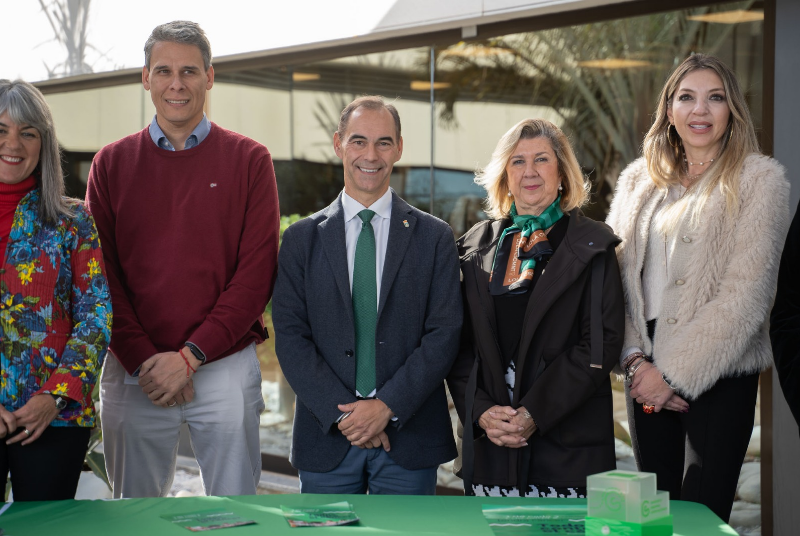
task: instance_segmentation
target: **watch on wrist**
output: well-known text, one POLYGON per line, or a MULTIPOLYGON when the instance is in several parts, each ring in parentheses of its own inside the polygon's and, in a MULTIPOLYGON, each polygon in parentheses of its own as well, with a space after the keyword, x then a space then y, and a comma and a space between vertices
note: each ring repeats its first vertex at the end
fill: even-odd
POLYGON ((67 400, 60 396, 50 395, 54 397, 55 406, 59 411, 65 409, 67 405, 67 400))
POLYGON ((204 353, 193 343, 187 341, 185 344, 196 358, 202 363, 205 363, 206 357, 204 353))

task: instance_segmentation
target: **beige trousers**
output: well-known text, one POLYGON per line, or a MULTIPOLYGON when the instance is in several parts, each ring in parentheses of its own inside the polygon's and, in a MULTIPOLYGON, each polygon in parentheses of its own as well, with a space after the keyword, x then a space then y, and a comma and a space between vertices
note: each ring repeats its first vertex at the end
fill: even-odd
POLYGON ((188 423, 192 447, 199 465, 205 494, 218 496, 254 494, 261 474, 261 460, 259 438, 259 417, 264 409, 261 387, 260 367, 253 344, 237 353, 199 368, 193 379, 195 395, 191 403, 165 408, 154 405, 139 387, 136 379, 127 374, 115 356, 109 352, 104 364, 101 380, 101 418, 106 468, 113 487, 113 498, 150 497, 166 496, 171 487, 174 476, 181 423, 188 423))

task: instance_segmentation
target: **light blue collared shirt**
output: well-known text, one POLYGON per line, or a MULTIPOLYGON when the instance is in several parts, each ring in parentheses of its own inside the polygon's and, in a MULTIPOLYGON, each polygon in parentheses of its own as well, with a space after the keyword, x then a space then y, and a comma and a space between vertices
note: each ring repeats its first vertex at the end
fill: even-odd
MULTIPOLYGON (((198 145, 203 142, 210 132, 211 128, 211 124, 204 113, 201 121, 194 129, 184 144, 184 150, 190 149, 198 145)), ((176 151, 163 132, 157 122, 157 115, 154 115, 153 119, 149 127, 149 131, 152 141, 160 148, 171 151, 176 151)))

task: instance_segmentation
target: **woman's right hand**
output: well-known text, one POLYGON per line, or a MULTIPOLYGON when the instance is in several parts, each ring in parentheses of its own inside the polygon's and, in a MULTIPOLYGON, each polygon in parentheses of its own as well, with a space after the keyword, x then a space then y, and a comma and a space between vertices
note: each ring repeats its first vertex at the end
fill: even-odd
POLYGON ((664 404, 663 409, 685 413, 689 412, 689 404, 681 397, 677 394, 673 393, 672 397, 664 404))
POLYGON ((12 413, 8 411, 2 406, 0 406, 0 438, 5 437, 9 435, 16 430, 17 426, 15 417, 12 413))
POLYGON ((664 381, 661 376, 661 373, 656 366, 649 362, 641 365, 637 370, 634 376, 630 391, 630 396, 638 403, 655 406, 655 413, 665 409, 682 412, 689 411, 689 404, 673 391, 664 381))
POLYGON ((512 423, 512 420, 519 412, 509 406, 503 406, 495 405, 484 412, 481 416, 478 421, 479 426, 485 431, 488 438, 495 444, 499 446, 513 448, 518 448, 526 446, 527 442, 522 433, 524 429, 522 426, 512 423))

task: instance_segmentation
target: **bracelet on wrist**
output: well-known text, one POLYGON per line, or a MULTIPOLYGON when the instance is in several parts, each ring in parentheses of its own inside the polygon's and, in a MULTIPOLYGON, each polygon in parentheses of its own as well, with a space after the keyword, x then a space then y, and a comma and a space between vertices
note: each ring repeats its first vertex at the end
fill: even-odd
POLYGON ((665 384, 673 391, 677 390, 676 389, 675 387, 668 378, 665 373, 661 373, 661 377, 665 384))
POLYGON ((630 362, 625 368, 626 372, 633 368, 634 367, 638 364, 645 362, 644 358, 640 356, 630 362))
POLYGON ((643 358, 639 357, 628 365, 625 369, 625 376, 626 380, 632 378, 635 370, 639 368, 644 362, 646 362, 643 358))
POLYGON ((191 377, 190 370, 194 373, 198 372, 196 371, 198 370, 193 367, 192 367, 187 358, 183 353, 183 348, 181 348, 178 353, 181 356, 185 363, 187 368, 186 373, 186 377, 189 378, 191 377))
POLYGON ((641 366, 647 362, 646 360, 642 359, 637 362, 631 369, 629 375, 625 378, 629 381, 633 381, 635 374, 641 366))
POLYGON ((634 361, 639 358, 644 357, 643 353, 639 351, 633 352, 627 356, 623 361, 622 365, 623 369, 629 368, 634 361))

